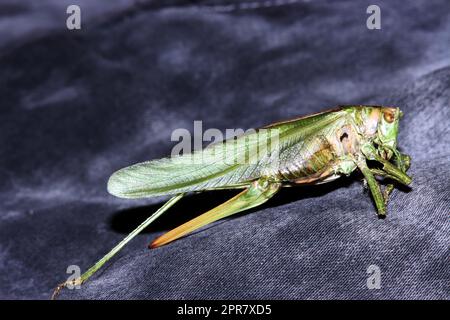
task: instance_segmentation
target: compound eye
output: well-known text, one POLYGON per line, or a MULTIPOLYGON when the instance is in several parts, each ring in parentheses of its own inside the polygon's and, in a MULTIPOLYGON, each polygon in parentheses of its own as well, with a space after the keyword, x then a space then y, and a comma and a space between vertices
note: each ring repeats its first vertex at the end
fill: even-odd
POLYGON ((389 123, 390 123, 394 122, 395 118, 395 116, 394 112, 393 112, 389 110, 384 110, 383 115, 384 119, 389 123))

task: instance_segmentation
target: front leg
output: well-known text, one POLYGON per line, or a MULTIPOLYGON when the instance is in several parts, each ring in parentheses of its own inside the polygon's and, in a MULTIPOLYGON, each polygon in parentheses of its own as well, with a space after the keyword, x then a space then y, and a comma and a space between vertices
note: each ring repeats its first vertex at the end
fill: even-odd
POLYGON ((411 158, 409 155, 400 153, 398 150, 394 150, 394 162, 397 167, 402 171, 403 171, 405 174, 410 167, 411 159, 411 158))
MULTIPOLYGON (((397 167, 403 172, 406 174, 406 173, 410 167, 411 159, 409 155, 401 153, 397 151, 393 154, 395 154, 394 162, 397 167)), ((383 193, 384 194, 386 203, 387 203, 389 196, 393 190, 394 189, 394 185, 392 184, 388 184, 385 189, 383 193)))
MULTIPOLYGON (((407 171, 402 169, 392 164, 378 155, 374 146, 370 144, 366 144, 361 147, 361 151, 368 160, 373 160, 377 161, 383 165, 383 171, 391 176, 395 177, 395 180, 405 185, 409 185, 413 179, 404 172, 407 171)), ((410 157, 406 155, 400 156, 401 165, 404 166, 408 165, 410 157)))
MULTIPOLYGON (((406 173, 410 166, 410 161, 411 159, 409 155, 403 154, 395 150, 394 155, 394 162, 397 167, 403 172, 406 174, 406 173)), ((380 176, 394 180, 403 184, 403 181, 401 181, 395 176, 389 174, 381 170, 377 169, 371 169, 371 172, 375 175, 380 176)), ((385 200, 386 205, 387 203, 390 195, 394 189, 394 185, 390 183, 386 187, 383 191, 383 195, 385 200)))

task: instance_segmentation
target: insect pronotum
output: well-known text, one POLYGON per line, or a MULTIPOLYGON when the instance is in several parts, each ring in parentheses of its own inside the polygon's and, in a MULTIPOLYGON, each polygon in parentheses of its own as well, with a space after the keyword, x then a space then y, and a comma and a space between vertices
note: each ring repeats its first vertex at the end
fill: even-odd
POLYGON ((332 110, 269 125, 253 133, 211 145, 202 150, 188 154, 140 163, 119 170, 112 175, 108 182, 108 191, 113 195, 123 198, 141 198, 165 195, 173 196, 157 211, 132 232, 106 255, 77 279, 58 286, 54 293, 54 298, 64 286, 82 284, 134 237, 189 192, 222 189, 243 189, 243 191, 224 203, 153 240, 149 247, 154 248, 162 246, 212 222, 260 205, 270 199, 283 187, 288 186, 325 183, 351 173, 357 169, 361 171, 372 195, 379 216, 384 217, 389 196, 393 189, 393 184, 389 184, 382 190, 375 176, 384 177, 404 185, 410 184, 412 179, 406 174, 410 164, 410 157, 397 151, 397 141, 399 121, 402 114, 399 108, 378 106, 343 106, 332 110), (368 167, 367 160, 378 163, 377 167, 368 167))

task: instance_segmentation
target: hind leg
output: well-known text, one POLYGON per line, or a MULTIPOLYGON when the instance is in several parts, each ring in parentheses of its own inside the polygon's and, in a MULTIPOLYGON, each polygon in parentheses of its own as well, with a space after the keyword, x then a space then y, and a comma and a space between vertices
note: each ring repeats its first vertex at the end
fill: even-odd
POLYGON ((280 189, 281 185, 280 183, 275 183, 260 179, 252 183, 248 188, 229 200, 213 209, 193 219, 157 238, 148 246, 151 248, 159 247, 186 235, 206 225, 218 220, 251 208, 261 205, 271 198, 280 189))

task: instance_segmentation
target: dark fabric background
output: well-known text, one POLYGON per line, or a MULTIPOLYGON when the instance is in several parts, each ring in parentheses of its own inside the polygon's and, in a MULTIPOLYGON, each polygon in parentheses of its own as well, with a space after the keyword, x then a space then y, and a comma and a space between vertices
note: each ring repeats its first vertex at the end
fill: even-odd
POLYGON ((223 299, 237 298, 260 299, 449 299, 450 95, 450 6, 448 1, 375 1, 381 8, 382 30, 366 29, 366 9, 373 1, 278 1, 242 3, 181 1, 132 3, 128 1, 80 1, 82 12, 82 31, 68 31, 65 26, 67 1, 30 1, 1 1, 0 13, 0 299, 49 298, 54 286, 66 279, 66 266, 74 264, 85 270, 163 203, 164 198, 132 201, 117 199, 106 193, 106 180, 113 171, 133 163, 169 155, 174 142, 170 141, 171 132, 178 127, 192 130, 194 120, 202 120, 204 128, 251 128, 344 104, 376 104, 400 106, 404 112, 399 139, 401 149, 412 156, 412 187, 394 191, 386 220, 376 218, 374 205, 357 174, 326 185, 284 190, 264 206, 215 224, 165 247, 147 250, 149 240, 231 197, 233 192, 210 192, 185 198, 131 244, 79 290, 65 290, 61 299, 223 299), (367 268, 374 263, 381 268, 381 290, 366 288, 367 268))

